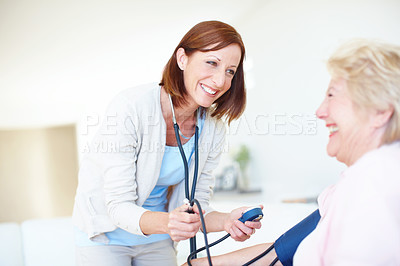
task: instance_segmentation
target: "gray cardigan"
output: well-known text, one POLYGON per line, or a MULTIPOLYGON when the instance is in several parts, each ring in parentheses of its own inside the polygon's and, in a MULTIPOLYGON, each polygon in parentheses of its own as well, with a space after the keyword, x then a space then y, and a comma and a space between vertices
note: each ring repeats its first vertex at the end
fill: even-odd
MULTIPOLYGON (((161 166, 166 140, 166 125, 161 111, 160 96, 160 87, 156 84, 149 84, 125 90, 116 96, 109 106, 107 110, 101 126, 91 144, 90 149, 82 160, 79 175, 79 183, 76 194, 73 215, 73 223, 81 230, 87 233, 89 238, 95 241, 107 243, 108 239, 103 233, 112 231, 119 227, 134 234, 143 235, 139 225, 141 215, 147 210, 141 207, 157 183, 161 166)), ((213 210, 208 206, 214 184, 214 177, 211 172, 217 167, 224 146, 225 126, 223 122, 212 118, 207 114, 199 140, 199 174, 195 197, 207 213, 213 210)), ((169 202, 168 210, 170 211, 183 204, 184 194, 184 180, 175 186, 169 202)), ((190 188, 192 183, 194 168, 194 159, 189 167, 190 188)))

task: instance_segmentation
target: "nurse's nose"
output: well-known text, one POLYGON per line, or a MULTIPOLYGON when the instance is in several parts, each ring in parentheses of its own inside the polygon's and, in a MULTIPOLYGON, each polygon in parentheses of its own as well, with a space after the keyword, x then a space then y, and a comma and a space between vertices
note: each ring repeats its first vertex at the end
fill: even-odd
POLYGON ((212 79, 213 83, 218 87, 216 88, 222 88, 225 83, 225 78, 226 78, 224 70, 217 70, 213 75, 212 79))

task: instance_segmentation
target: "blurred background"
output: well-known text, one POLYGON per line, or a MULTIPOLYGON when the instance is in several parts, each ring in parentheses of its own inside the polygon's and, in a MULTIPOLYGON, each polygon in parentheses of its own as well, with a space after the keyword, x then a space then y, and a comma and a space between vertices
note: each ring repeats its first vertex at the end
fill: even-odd
POLYGON ((328 132, 323 122, 316 119, 315 112, 323 98, 329 79, 324 62, 341 43, 352 38, 372 38, 400 44, 400 0, 303 0, 234 0, 204 1, 176 0, 167 1, 31 0, 0 0, 0 222, 18 222, 33 218, 47 218, 71 215, 80 159, 100 122, 102 114, 111 98, 123 89, 141 84, 159 81, 164 66, 183 35, 198 22, 206 20, 221 20, 234 26, 242 36, 247 50, 245 65, 248 99, 246 111, 240 119, 231 124, 221 165, 217 172, 217 190, 214 201, 228 201, 240 193, 247 204, 280 202, 289 199, 314 199, 324 187, 336 181, 344 166, 327 156, 325 150, 328 138, 328 132))

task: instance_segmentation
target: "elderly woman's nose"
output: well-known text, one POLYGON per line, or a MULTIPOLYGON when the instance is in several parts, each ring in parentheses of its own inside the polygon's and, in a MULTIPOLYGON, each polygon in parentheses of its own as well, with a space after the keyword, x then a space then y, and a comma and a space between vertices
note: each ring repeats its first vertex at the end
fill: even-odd
POLYGON ((320 119, 325 119, 327 116, 327 107, 326 100, 324 100, 316 111, 316 116, 320 119))

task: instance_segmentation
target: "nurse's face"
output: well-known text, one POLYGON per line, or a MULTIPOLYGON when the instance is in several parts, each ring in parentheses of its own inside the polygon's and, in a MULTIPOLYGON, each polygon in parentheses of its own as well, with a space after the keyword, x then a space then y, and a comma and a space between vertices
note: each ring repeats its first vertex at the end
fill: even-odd
POLYGON ((331 80, 324 100, 316 112, 318 118, 322 119, 326 122, 326 126, 329 130, 329 141, 327 147, 327 152, 329 156, 333 156, 348 166, 352 164, 366 152, 368 151, 372 142, 375 142, 376 135, 374 133, 375 128, 373 122, 372 116, 360 110, 355 106, 350 98, 347 87, 347 83, 343 78, 336 80, 331 80))
POLYGON ((209 107, 231 87, 231 83, 234 76, 239 65, 241 57, 241 50, 238 44, 232 44, 219 50, 204 52, 196 51, 188 57, 182 47, 177 52, 177 59, 179 67, 183 70, 183 74, 185 87, 188 94, 187 100, 190 106, 201 106, 206 108, 209 107))

